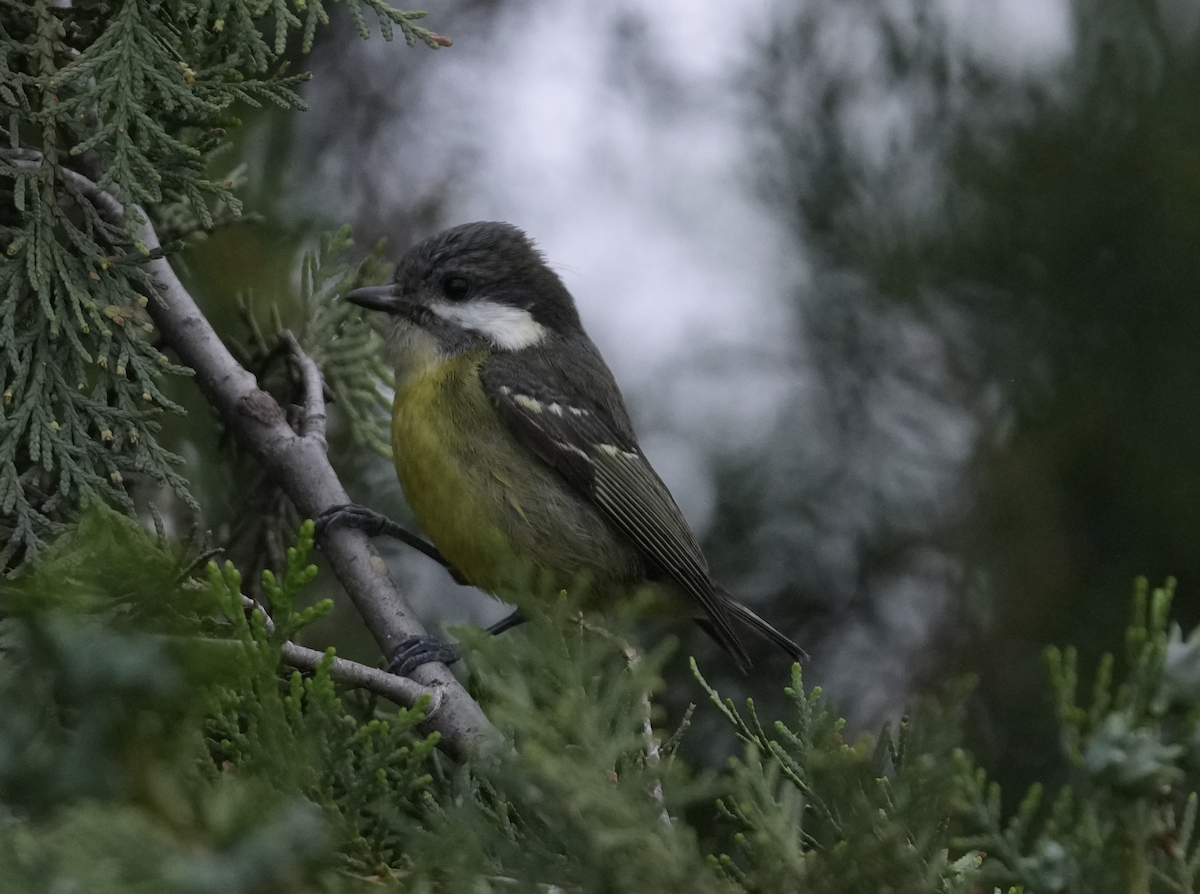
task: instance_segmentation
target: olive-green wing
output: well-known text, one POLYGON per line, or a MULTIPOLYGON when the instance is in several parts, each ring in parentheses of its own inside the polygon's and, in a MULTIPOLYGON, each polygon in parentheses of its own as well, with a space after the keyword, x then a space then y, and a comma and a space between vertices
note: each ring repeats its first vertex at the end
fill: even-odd
POLYGON ((575 346, 571 373, 528 350, 516 355, 494 354, 480 368, 483 387, 517 441, 558 472, 584 498, 597 507, 614 528, 631 541, 661 576, 674 582, 701 606, 707 618, 706 628, 744 669, 750 665, 749 657, 733 629, 724 600, 710 578, 706 562, 675 501, 638 446, 614 383, 591 343, 575 346))

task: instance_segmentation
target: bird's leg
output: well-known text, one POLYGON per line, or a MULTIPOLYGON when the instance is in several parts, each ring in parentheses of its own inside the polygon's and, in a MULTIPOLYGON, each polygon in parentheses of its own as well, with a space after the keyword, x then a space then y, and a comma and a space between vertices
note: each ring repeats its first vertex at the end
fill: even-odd
POLYGON ((434 546, 387 517, 359 504, 338 504, 324 511, 314 520, 314 539, 319 541, 332 527, 345 526, 359 529, 370 537, 389 536, 408 545, 442 565, 458 584, 467 585, 467 581, 434 546))
MULTIPOLYGON (((414 670, 425 663, 438 662, 448 665, 458 661, 462 656, 457 646, 430 635, 407 637, 394 651, 388 669, 390 673, 407 677, 414 670)), ((525 622, 527 618, 518 609, 486 629, 488 634, 498 635, 525 622)))
POLYGON ((486 632, 492 635, 498 635, 506 631, 526 622, 526 618, 520 609, 516 609, 510 614, 500 620, 487 628, 486 632))
MULTIPOLYGON (((320 540, 331 528, 341 525, 357 528, 370 537, 389 536, 410 546, 442 565, 458 584, 468 585, 467 581, 434 546, 385 516, 359 504, 338 504, 324 511, 314 521, 314 539, 320 540)), ((408 637, 402 641, 393 652, 387 671, 399 676, 407 677, 417 668, 427 663, 438 662, 448 665, 461 659, 461 653, 457 646, 430 635, 408 637)), ((487 628, 490 634, 497 635, 524 622, 525 618, 519 609, 487 628)))

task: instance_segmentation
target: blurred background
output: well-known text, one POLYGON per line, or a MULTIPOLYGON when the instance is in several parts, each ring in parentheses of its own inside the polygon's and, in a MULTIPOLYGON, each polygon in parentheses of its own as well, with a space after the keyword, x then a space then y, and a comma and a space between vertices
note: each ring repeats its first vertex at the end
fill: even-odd
MULTIPOLYGON (((213 162, 222 172, 242 163, 249 218, 188 251, 184 265, 213 318, 235 333, 237 296, 286 308, 297 281, 297 253, 322 231, 350 221, 363 254, 382 236, 392 258, 432 231, 474 219, 510 220, 534 236, 577 299, 586 326, 621 382, 645 448, 703 541, 717 577, 811 652, 804 680, 822 686, 858 731, 900 714, 906 700, 965 670, 981 677, 970 707, 970 744, 1004 782, 1053 781, 1060 770, 1041 652, 1046 643, 1077 644, 1088 666, 1103 651, 1120 649, 1134 576, 1179 578, 1176 614, 1187 629, 1200 613, 1200 65, 1200 5, 1190 0, 664 0, 599 4, 573 0, 440 0, 429 5, 429 25, 455 42, 439 52, 359 38, 340 6, 322 50, 293 64, 313 69, 305 116, 249 112, 236 155, 213 162)), ((727 695, 753 694, 765 718, 780 713, 788 661, 764 647, 754 675, 744 679, 698 629, 664 624, 645 635, 680 637, 666 706, 674 716, 703 696, 686 671, 688 654, 727 695)), ((431 626, 496 620, 506 609, 454 583, 424 558, 381 541, 394 573, 431 626)), ((189 420, 173 434, 218 535, 247 510, 236 482, 205 479, 206 457, 221 447, 208 413, 193 395, 189 420)), ((403 497, 387 459, 337 447, 335 459, 356 499, 404 520, 403 497)), ((372 662, 377 653, 345 605, 313 635, 372 662)), ((700 711, 689 747, 709 759, 732 746, 703 733, 720 725, 700 711)))

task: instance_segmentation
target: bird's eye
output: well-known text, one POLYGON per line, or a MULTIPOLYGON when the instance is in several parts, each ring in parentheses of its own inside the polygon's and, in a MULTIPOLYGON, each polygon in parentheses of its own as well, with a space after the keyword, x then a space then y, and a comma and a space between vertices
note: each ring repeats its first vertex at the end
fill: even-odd
POLYGON ((467 280, 461 276, 451 275, 444 278, 442 284, 443 294, 449 299, 455 301, 459 301, 467 296, 469 289, 469 284, 467 280))

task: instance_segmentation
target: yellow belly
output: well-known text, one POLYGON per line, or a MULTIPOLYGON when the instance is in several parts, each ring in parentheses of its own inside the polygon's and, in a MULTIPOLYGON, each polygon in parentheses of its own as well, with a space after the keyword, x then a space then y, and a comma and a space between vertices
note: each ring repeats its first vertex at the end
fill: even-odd
POLYGON ((470 470, 462 468, 470 434, 450 424, 445 405, 445 389, 460 390, 456 380, 471 372, 453 360, 411 383, 405 390, 397 392, 393 409, 393 449, 398 475, 408 501, 423 529, 446 558, 472 583, 490 591, 499 588, 498 569, 513 558, 506 546, 502 530, 495 524, 488 504, 493 496, 486 491, 481 493, 470 470))
POLYGON ((589 595, 603 602, 617 591, 635 587, 645 578, 641 560, 635 550, 557 476, 516 441, 480 387, 478 373, 486 351, 464 354, 441 363, 432 362, 404 378, 397 391, 393 412, 393 446, 397 472, 411 507, 428 537, 469 582, 493 593, 512 594, 537 582, 542 586, 568 587, 582 579, 588 581, 589 595))

